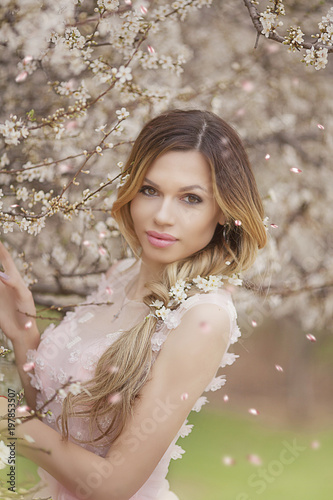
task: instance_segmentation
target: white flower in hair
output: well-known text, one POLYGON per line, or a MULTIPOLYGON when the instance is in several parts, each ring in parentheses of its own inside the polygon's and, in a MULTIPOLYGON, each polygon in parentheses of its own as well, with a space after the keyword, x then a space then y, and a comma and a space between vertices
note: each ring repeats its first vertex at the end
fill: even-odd
POLYGON ((242 281, 237 274, 234 274, 230 277, 228 277, 228 282, 231 284, 236 285, 234 286, 242 285, 242 281))
POLYGON ((156 314, 157 317, 162 319, 164 322, 167 317, 170 311, 171 310, 164 307, 166 306, 163 306, 158 309, 157 309, 155 314, 156 314))
POLYGON ((222 278, 222 276, 209 275, 208 279, 207 279, 200 277, 202 276, 197 276, 197 278, 193 279, 193 281, 200 290, 201 288, 204 292, 213 291, 217 290, 219 287, 223 285, 222 278))
POLYGON ((169 295, 171 299, 165 308, 164 303, 160 300, 156 300, 151 303, 150 306, 155 308, 155 314, 149 314, 146 318, 153 316, 162 320, 166 324, 167 328, 172 329, 178 327, 179 321, 174 313, 170 308, 176 300, 176 304, 180 303, 185 303, 188 298, 185 290, 189 290, 194 283, 197 288, 206 292, 215 291, 224 285, 222 279, 227 279, 232 285, 241 285, 242 281, 235 272, 232 276, 224 275, 210 275, 206 278, 204 278, 199 275, 191 281, 186 283, 187 281, 180 279, 170 288, 169 295))
POLYGON ((163 302, 159 300, 156 300, 150 304, 152 306, 156 308, 159 308, 163 306, 164 304, 163 302))

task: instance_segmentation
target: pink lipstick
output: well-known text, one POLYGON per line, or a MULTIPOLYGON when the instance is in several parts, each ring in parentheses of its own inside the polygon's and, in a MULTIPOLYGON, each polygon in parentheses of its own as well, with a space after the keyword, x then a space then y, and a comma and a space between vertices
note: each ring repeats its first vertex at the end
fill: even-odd
POLYGON ((153 231, 147 231, 147 233, 148 241, 154 246, 160 248, 164 248, 170 246, 177 241, 177 239, 171 235, 170 235, 166 233, 160 233, 153 231))

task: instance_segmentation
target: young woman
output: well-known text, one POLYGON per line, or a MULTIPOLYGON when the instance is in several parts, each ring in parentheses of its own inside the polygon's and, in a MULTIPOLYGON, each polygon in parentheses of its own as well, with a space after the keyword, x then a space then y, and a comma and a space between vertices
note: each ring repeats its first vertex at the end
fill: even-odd
POLYGON ((116 262, 102 279, 98 290, 56 327, 51 324, 40 338, 34 321, 27 324, 27 317, 19 311, 36 314, 31 293, 25 286, 8 252, 0 244, 0 258, 4 269, 0 285, 0 326, 13 344, 18 368, 29 407, 42 415, 16 426, 16 437, 31 436, 33 444, 17 439, 17 451, 40 466, 38 471, 47 484, 44 496, 50 494, 54 500, 92 499, 97 500, 170 500, 178 498, 170 489, 166 479, 170 458, 179 458, 184 451, 175 441, 192 431, 187 419, 191 410, 198 411, 207 400, 201 393, 220 388, 225 382, 224 376, 216 376, 217 369, 232 363, 236 356, 226 351, 240 336, 230 292, 231 285, 242 284, 238 274, 253 264, 258 249, 266 244, 263 208, 248 159, 238 135, 229 125, 213 113, 195 110, 173 110, 165 113, 150 121, 139 134, 124 170, 123 180, 111 212, 135 257, 116 262), (92 305, 112 298, 113 305, 92 305))

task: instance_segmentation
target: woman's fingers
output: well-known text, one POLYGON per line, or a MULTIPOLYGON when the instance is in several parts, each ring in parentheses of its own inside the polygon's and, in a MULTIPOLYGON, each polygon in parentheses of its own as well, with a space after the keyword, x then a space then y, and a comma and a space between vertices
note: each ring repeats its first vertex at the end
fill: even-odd
POLYGON ((1 282, 12 288, 21 288, 23 284, 24 288, 26 288, 26 286, 15 264, 15 263, 10 254, 2 243, 0 241, 0 264, 3 268, 3 271, 0 272, 1 282))
POLYGON ((1 271, 0 272, 0 278, 4 279, 4 280, 8 281, 10 278, 7 274, 1 271))

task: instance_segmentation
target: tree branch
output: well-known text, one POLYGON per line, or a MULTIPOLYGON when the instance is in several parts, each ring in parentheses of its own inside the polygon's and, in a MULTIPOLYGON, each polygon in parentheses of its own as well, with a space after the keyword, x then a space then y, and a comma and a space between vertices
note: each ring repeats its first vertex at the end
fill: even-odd
MULTIPOLYGON (((263 27, 260 21, 261 16, 256 7, 250 0, 244 0, 244 3, 248 10, 250 17, 255 28, 257 32, 257 39, 255 49, 258 41, 258 35, 266 36, 262 33, 263 27)), ((325 45, 317 41, 313 43, 305 42, 300 43, 299 46, 304 49, 310 49, 314 46, 314 49, 323 49, 323 48, 327 49, 328 53, 333 53, 333 46, 325 45)), ((280 35, 275 30, 270 32, 268 38, 277 42, 282 43, 286 41, 284 37, 280 35)))

